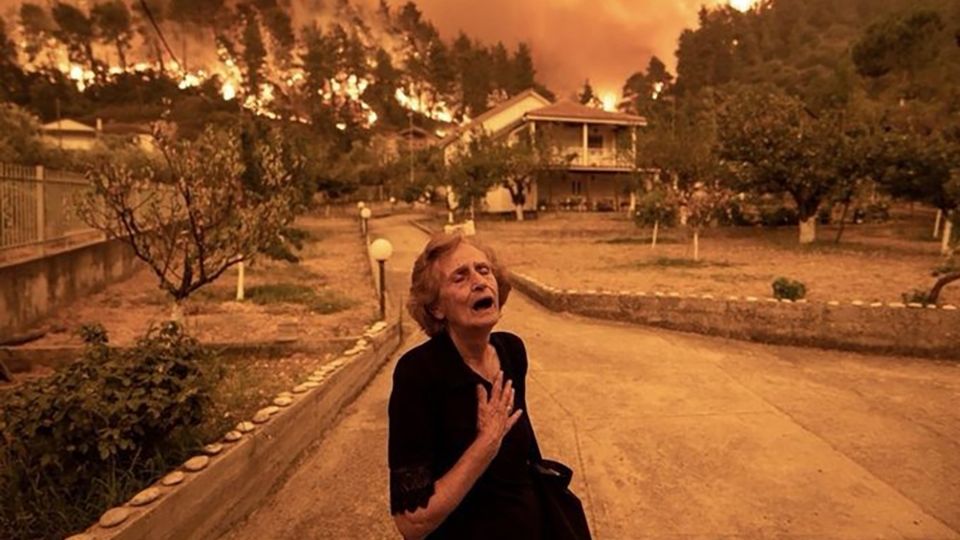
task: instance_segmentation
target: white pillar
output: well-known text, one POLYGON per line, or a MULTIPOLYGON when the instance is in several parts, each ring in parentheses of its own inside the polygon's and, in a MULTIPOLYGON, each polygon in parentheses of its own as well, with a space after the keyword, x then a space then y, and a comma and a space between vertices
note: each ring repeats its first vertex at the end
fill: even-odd
POLYGON ((237 264, 238 270, 238 274, 236 294, 236 301, 243 301, 245 298, 245 272, 244 261, 237 264))
POLYGON ((585 122, 582 126, 582 163, 584 166, 588 164, 588 126, 585 122))
POLYGON ((949 216, 945 216, 941 244, 941 254, 946 255, 950 254, 950 246, 953 233, 953 223, 949 216))

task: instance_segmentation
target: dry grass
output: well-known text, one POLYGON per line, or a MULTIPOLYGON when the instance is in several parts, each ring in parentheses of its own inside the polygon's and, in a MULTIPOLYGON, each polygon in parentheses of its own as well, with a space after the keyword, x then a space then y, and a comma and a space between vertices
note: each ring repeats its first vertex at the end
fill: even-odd
MULTIPOLYGON (((281 336, 277 328, 284 327, 284 338, 293 324, 301 343, 311 352, 287 355, 253 354, 219 357, 223 375, 214 391, 212 408, 200 429, 207 442, 215 440, 239 421, 251 418, 255 411, 269 404, 278 392, 290 389, 335 356, 338 345, 331 338, 359 335, 363 328, 376 318, 377 308, 366 252, 356 233, 354 220, 309 218, 299 220, 298 226, 310 232, 298 264, 262 260, 246 270, 248 300, 242 303, 235 302, 236 272, 228 272, 219 281, 197 291, 186 307, 188 329, 204 342, 266 342, 281 336)), ((75 331, 84 323, 100 322, 106 327, 112 344, 131 345, 152 324, 164 319, 171 307, 164 294, 156 288, 156 278, 143 270, 130 279, 81 300, 53 315, 43 325, 57 330, 25 347, 81 345, 75 331)), ((37 366, 30 372, 16 374, 18 384, 51 374, 51 369, 37 366)))
MULTIPOLYGON (((300 340, 307 343, 354 335, 376 317, 377 305, 365 250, 355 232, 353 220, 307 217, 296 224, 310 233, 298 264, 260 259, 246 269, 247 302, 235 302, 237 270, 228 270, 218 281, 196 291, 185 306, 186 324, 189 332, 204 342, 260 342, 276 339, 279 328, 295 328, 300 340)), ((157 286, 157 278, 145 269, 129 279, 83 299, 59 311, 41 324, 53 330, 30 347, 79 345, 75 330, 85 323, 101 322, 108 331, 112 344, 132 344, 149 326, 167 318, 170 312, 170 301, 157 286)))
MULTIPOLYGON (((833 244, 836 227, 819 227, 819 242, 805 246, 798 245, 796 228, 763 229, 757 228, 722 228, 703 231, 700 241, 700 261, 694 263, 688 233, 681 229, 664 230, 657 248, 649 247, 650 230, 639 228, 622 215, 586 213, 552 213, 524 223, 493 221, 480 223, 478 230, 483 241, 493 246, 507 265, 560 288, 651 291, 767 297, 772 295, 772 281, 781 276, 805 282, 810 300, 902 301, 901 294, 915 288, 929 288, 934 281, 930 272, 943 261, 938 254, 939 243, 930 237, 933 217, 919 211, 912 216, 904 211, 891 223, 848 226, 840 244, 833 244)), ((942 301, 960 305, 960 286, 945 289, 942 301)))

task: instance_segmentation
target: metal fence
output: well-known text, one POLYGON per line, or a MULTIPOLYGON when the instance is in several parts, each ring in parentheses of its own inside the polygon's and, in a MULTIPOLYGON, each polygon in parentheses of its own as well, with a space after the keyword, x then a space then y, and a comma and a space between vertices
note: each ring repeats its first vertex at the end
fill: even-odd
POLYGON ((76 200, 90 185, 81 174, 45 169, 41 167, 0 164, 0 251, 27 246, 41 246, 48 243, 66 240, 79 235, 85 235, 96 232, 80 219, 76 211, 76 200))

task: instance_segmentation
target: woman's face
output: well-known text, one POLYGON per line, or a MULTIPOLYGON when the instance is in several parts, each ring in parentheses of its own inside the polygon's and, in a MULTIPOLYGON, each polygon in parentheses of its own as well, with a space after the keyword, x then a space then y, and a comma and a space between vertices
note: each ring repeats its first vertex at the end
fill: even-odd
POLYGON ((442 256, 437 262, 436 270, 440 278, 439 297, 432 313, 436 318, 447 321, 448 327, 453 330, 462 329, 491 329, 498 321, 500 317, 498 286, 491 264, 484 253, 474 246, 461 242, 455 249, 442 256))

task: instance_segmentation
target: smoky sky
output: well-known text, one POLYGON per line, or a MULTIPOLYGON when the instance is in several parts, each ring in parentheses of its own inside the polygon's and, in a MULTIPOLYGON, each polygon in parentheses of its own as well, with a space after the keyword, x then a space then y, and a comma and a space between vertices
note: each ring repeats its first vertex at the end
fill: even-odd
POLYGON ((460 30, 487 43, 502 41, 512 51, 518 42, 525 41, 532 47, 538 78, 560 97, 568 96, 580 88, 588 78, 595 91, 619 93, 628 75, 645 68, 651 56, 656 55, 673 70, 677 39, 683 29, 696 26, 698 8, 703 4, 714 5, 715 0, 419 0, 417 4, 427 19, 433 22, 446 40, 454 38, 460 30))
MULTIPOLYGON (((512 51, 521 40, 531 45, 538 79, 561 97, 571 96, 588 78, 597 93, 619 93, 628 75, 645 68, 651 56, 656 55, 673 71, 677 39, 683 29, 695 26, 699 7, 705 3, 712 5, 727 0, 416 0, 426 19, 432 22, 449 43, 461 30, 489 45, 501 41, 512 51)), ((295 23, 299 26, 336 0, 292 0, 295 23)), ((0 0, 0 15, 10 22, 15 20, 20 0, 0 0)), ((352 0, 370 10, 379 0, 352 0)), ((387 0, 395 11, 407 0, 387 0)))

